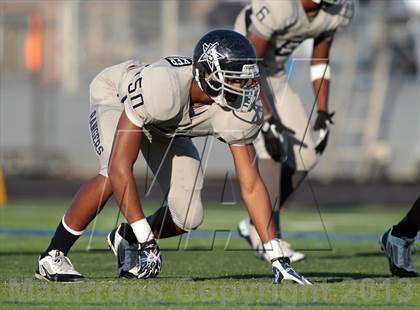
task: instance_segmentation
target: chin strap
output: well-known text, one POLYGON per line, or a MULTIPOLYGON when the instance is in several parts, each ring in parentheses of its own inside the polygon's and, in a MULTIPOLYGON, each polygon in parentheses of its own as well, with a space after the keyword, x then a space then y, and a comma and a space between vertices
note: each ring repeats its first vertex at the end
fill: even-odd
MULTIPOLYGON (((226 101, 226 100, 222 94, 217 95, 219 96, 210 96, 210 97, 214 102, 223 107, 227 107, 228 105, 226 101)), ((199 87, 202 91, 206 93, 202 84, 202 81, 199 76, 199 72, 197 68, 196 68, 194 72, 194 77, 199 87)))
POLYGON ((199 76, 199 70, 196 68, 194 71, 194 75, 193 73, 194 78, 196 81, 201 90, 204 91, 202 86, 201 83, 199 76))

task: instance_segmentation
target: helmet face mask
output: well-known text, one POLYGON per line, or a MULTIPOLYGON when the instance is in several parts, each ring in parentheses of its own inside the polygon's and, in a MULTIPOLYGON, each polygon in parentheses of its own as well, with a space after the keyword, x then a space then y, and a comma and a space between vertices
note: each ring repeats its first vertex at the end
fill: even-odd
POLYGON ((340 5, 344 2, 346 1, 344 0, 322 0, 323 4, 330 5, 340 5))
POLYGON ((250 42, 240 34, 230 30, 221 29, 212 31, 206 34, 197 44, 194 53, 193 74, 201 89, 216 103, 225 108, 240 112, 246 112, 252 109, 259 96, 260 87, 257 79, 259 75, 258 67, 256 63, 255 52, 250 42))
POLYGON ((259 76, 258 71, 258 66, 254 63, 249 65, 244 65, 242 72, 225 70, 216 70, 204 79, 209 88, 219 95, 215 96, 212 96, 212 99, 221 106, 240 112, 246 112, 250 110, 258 99, 260 90, 257 78, 259 76))
POLYGON ((311 0, 314 2, 318 4, 323 3, 321 4, 328 5, 340 5, 346 0, 311 0))

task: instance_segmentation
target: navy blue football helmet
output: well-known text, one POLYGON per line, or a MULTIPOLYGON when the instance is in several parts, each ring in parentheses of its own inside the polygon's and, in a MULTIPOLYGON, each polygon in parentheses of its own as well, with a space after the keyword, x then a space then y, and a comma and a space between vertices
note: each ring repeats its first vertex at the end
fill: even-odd
POLYGON ((260 87, 258 82, 259 72, 254 48, 247 38, 240 34, 234 31, 225 29, 217 29, 207 33, 199 40, 194 49, 193 62, 193 74, 201 89, 220 106, 239 112, 246 112, 252 109, 259 96, 260 87))

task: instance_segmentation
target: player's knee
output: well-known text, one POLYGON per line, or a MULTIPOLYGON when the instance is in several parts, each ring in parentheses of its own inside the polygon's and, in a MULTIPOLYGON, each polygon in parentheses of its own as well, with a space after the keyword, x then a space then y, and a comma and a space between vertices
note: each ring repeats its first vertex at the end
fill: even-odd
POLYGON ((174 224, 180 228, 185 231, 189 231, 197 229, 202 223, 204 218, 203 205, 202 207, 201 197, 200 193, 195 193, 190 201, 188 194, 182 197, 181 195, 173 196, 168 197, 169 206, 174 224))
POLYGON ((202 223, 204 218, 203 215, 202 211, 200 214, 196 214, 191 216, 187 216, 181 228, 186 231, 189 231, 197 229, 202 223))
POLYGON ((318 161, 318 160, 316 156, 316 155, 312 157, 311 156, 309 160, 308 161, 308 165, 306 167, 307 169, 305 170, 309 171, 313 169, 316 165, 318 161))

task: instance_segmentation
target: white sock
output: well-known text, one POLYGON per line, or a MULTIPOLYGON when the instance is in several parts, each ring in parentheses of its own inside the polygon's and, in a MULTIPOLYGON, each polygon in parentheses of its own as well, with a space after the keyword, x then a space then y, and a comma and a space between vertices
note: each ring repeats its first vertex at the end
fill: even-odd
POLYGON ((277 239, 273 239, 265 243, 264 244, 264 248, 271 261, 272 261, 281 257, 284 257, 283 251, 282 251, 279 240, 277 239))
POLYGON ((147 221, 145 217, 144 219, 139 220, 129 225, 131 226, 136 237, 139 243, 144 243, 154 239, 154 236, 150 226, 147 221))
POLYGON ((80 231, 78 231, 74 230, 67 225, 64 220, 65 216, 63 216, 62 221, 61 221, 63 226, 67 231, 73 235, 77 236, 81 236, 84 232, 84 230, 80 231))

